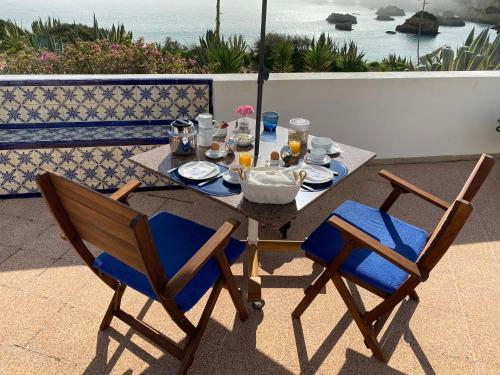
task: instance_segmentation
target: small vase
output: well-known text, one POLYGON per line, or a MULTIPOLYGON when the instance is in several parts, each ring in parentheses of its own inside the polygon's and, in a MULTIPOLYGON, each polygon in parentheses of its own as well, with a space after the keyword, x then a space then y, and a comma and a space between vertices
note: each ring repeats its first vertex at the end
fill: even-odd
POLYGON ((239 123, 239 127, 238 129, 240 133, 249 133, 249 121, 248 117, 244 117, 242 118, 241 118, 239 123))

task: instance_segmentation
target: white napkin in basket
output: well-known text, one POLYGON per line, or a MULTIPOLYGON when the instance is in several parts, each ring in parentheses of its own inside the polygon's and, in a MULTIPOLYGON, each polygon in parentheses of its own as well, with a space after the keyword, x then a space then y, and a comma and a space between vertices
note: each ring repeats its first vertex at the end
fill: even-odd
POLYGON ((297 184, 293 174, 293 168, 287 168, 285 169, 256 170, 251 170, 248 172, 247 179, 248 183, 254 185, 288 186, 295 185, 297 184))

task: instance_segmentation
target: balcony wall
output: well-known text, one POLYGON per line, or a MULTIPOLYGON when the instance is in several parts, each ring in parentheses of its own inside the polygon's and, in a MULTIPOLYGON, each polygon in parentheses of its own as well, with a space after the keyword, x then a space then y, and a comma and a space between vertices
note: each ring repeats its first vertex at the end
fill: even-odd
MULTIPOLYGON (((376 152, 379 159, 468 156, 483 153, 500 153, 500 133, 496 132, 496 121, 500 116, 500 71, 486 72, 388 73, 318 73, 272 74, 264 89, 264 110, 278 110, 281 114, 280 125, 287 124, 290 118, 300 116, 311 120, 314 134, 331 137, 340 142, 356 145, 376 152)), ((243 104, 255 104, 257 87, 255 74, 234 74, 226 75, 183 76, 187 78, 212 78, 214 82, 214 106, 216 118, 226 120, 235 119, 234 107, 243 104)), ((35 78, 60 79, 65 76, 39 76, 35 78)), ((78 78, 103 78, 103 76, 78 76, 78 78)), ((26 76, 11 76, 7 78, 25 79, 26 76)), ((156 76, 138 76, 133 77, 151 78, 156 76)), ((174 75, 161 78, 179 77, 174 75)))
MULTIPOLYGON (((286 124, 290 118, 299 116, 311 119, 314 134, 331 137, 341 142, 356 145, 376 152, 379 158, 400 158, 458 156, 500 152, 500 133, 496 132, 496 121, 500 116, 500 72, 423 73, 362 73, 272 74, 264 89, 264 110, 278 110, 281 114, 281 124, 286 124)), ((255 75, 215 75, 214 79, 215 113, 221 119, 231 118, 234 105, 255 102, 256 88, 255 75)))

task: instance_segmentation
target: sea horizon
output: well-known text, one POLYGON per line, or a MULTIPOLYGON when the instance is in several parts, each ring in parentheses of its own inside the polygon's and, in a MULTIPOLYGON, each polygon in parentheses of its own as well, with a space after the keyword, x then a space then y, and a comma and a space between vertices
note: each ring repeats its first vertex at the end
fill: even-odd
MULTIPOLYGON (((142 37, 149 42, 163 43, 167 36, 187 45, 195 44, 206 30, 215 28, 215 0, 185 0, 181 2, 170 0, 143 0, 139 2, 132 0, 109 0, 105 2, 96 0, 88 0, 84 3, 68 2, 64 0, 45 0, 42 8, 38 0, 1 0, 0 5, 0 18, 13 20, 27 29, 35 19, 59 18, 62 22, 76 22, 92 26, 94 13, 101 27, 109 27, 113 24, 121 23, 133 33, 134 38, 142 37)), ((366 61, 379 61, 392 53, 416 60, 417 36, 409 34, 400 34, 390 35, 385 31, 394 31, 395 27, 413 14, 415 10, 408 10, 405 17, 395 17, 395 21, 384 22, 375 20, 375 9, 357 5, 337 5, 321 0, 310 1, 302 0, 278 0, 269 2, 267 15, 268 23, 267 31, 293 35, 316 36, 324 32, 328 34, 338 43, 354 41, 365 54, 366 61), (327 15, 334 12, 354 14, 358 21, 351 32, 335 30, 335 26, 326 22, 327 15)), ((221 0, 221 33, 227 35, 242 34, 249 44, 255 42, 259 38, 260 24, 261 0, 250 0, 237 4, 232 2, 221 0)), ((421 41, 421 54, 428 53, 445 45, 455 48, 463 44, 472 27, 479 32, 489 25, 467 22, 465 27, 440 27, 440 34, 434 37, 422 36, 421 41)))

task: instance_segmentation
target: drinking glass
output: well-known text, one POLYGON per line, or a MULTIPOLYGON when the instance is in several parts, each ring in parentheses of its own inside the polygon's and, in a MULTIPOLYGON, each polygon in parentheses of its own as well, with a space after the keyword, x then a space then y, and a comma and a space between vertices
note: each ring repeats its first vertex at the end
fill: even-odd
POLYGON ((241 152, 239 155, 239 165, 250 168, 252 164, 252 157, 250 153, 248 152, 241 152))
POLYGON ((280 113, 276 112, 264 112, 262 116, 262 118, 264 126, 264 131, 267 132, 275 132, 278 122, 280 113))

